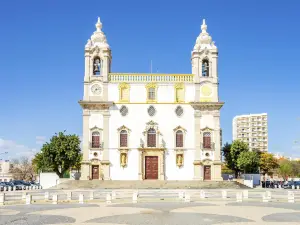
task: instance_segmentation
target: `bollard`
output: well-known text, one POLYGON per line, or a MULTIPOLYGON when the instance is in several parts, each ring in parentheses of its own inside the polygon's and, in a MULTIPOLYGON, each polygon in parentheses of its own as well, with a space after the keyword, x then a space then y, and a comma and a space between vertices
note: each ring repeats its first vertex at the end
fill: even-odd
POLYGON ((136 192, 133 193, 132 201, 133 203, 137 203, 138 201, 138 193, 136 192))
POLYGON ((49 192, 45 192, 44 198, 46 199, 44 200, 49 200, 49 192))
POLYGON ((30 205, 32 201, 32 196, 29 194, 27 194, 26 197, 26 205, 30 205))
POLYGON ((26 190, 30 190, 30 186, 26 186, 26 190))
POLYGON ((292 189, 295 189, 295 185, 292 185, 292 189))
POLYGON ((179 192, 179 199, 183 199, 184 197, 184 192, 179 192))
POLYGON ((90 200, 93 200, 94 198, 94 193, 95 192, 91 191, 89 197, 90 200))
POLYGON ((16 191, 16 186, 13 186, 13 191, 16 191))
POLYGON ((295 201, 294 193, 292 191, 288 191, 288 202, 290 203, 294 203, 295 201))
POLYGON ((106 196, 106 203, 109 204, 111 203, 111 194, 109 192, 106 196))
POLYGON ((297 189, 300 189, 300 186, 297 186, 297 189))
POLYGON ((225 199, 227 198, 227 191, 226 190, 222 190, 222 198, 225 199))
POLYGON ((30 189, 33 190, 33 186, 30 186, 30 189))
POLYGON ((56 194, 54 194, 52 198, 53 201, 52 204, 57 204, 58 202, 58 195, 56 194))
POLYGON ((26 198, 27 193, 26 192, 22 192, 22 200, 25 200, 26 198))
POLYGON ((71 201, 72 199, 72 192, 67 192, 67 201, 71 201))
POLYGON ((243 197, 244 199, 248 199, 248 190, 243 190, 243 197))
POLYGON ((242 192, 238 192, 237 194, 236 192, 236 202, 242 202, 243 197, 243 193, 242 192))
POLYGON ((186 193, 185 196, 184 201, 186 202, 190 202, 190 195, 186 193))
POLYGON ((116 192, 114 191, 112 191, 112 198, 113 200, 116 199, 116 192))
POLYGON ((262 198, 263 202, 269 202, 270 200, 269 196, 267 192, 266 192, 262 194, 262 198))
POLYGON ((267 198, 270 200, 271 200, 271 191, 266 191, 267 198))
POLYGON ((5 201, 5 195, 6 194, 2 193, 0 195, 0 206, 3 206, 5 201))
POLYGON ((79 195, 79 204, 83 204, 84 202, 84 196, 81 192, 79 195))
POLYGON ((204 199, 205 198, 206 198, 205 192, 206 191, 202 190, 200 192, 200 198, 204 199))

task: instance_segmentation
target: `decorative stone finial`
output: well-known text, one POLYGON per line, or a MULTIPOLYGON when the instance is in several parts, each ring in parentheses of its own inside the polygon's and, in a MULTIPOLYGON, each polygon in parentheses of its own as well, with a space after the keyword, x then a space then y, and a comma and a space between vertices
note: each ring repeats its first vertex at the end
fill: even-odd
POLYGON ((207 31, 207 26, 204 18, 203 21, 203 22, 201 26, 202 33, 207 33, 207 32, 206 29, 207 31))
POLYGON ((97 31, 101 31, 102 25, 101 20, 100 22, 100 18, 99 16, 96 24, 95 23, 96 29, 97 31))

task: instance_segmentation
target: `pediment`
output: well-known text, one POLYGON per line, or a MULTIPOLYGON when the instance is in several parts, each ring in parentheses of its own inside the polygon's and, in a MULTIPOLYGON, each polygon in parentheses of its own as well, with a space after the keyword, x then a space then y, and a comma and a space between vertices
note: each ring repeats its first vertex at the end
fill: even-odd
POLYGON ((121 130, 127 130, 125 131, 131 132, 131 130, 127 127, 124 125, 123 125, 117 129, 119 133, 121 130))
POLYGON ((178 126, 172 130, 174 131, 174 132, 178 130, 182 130, 182 131, 186 132, 186 129, 179 125, 180 126, 178 126))
POLYGON ((204 128, 200 130, 203 131, 212 131, 215 130, 207 126, 204 128))
POLYGON ((102 131, 103 129, 96 126, 93 127, 89 130, 94 131, 98 130, 96 131, 102 131))

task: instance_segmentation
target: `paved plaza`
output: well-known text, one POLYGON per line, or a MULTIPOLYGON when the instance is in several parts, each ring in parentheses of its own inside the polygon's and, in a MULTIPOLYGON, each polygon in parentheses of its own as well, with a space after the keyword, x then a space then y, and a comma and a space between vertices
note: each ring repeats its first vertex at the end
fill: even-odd
MULTIPOLYGON (((0 224, 7 224, 22 225, 28 224, 32 225, 49 224, 73 224, 126 225, 124 224, 133 225, 195 225, 199 224, 203 225, 220 224, 300 224, 300 202, 291 203, 275 201, 264 203, 258 200, 253 201, 249 199, 242 202, 236 202, 234 198, 230 198, 225 200, 215 198, 202 200, 197 199, 186 202, 171 198, 152 199, 144 198, 137 203, 133 203, 129 200, 122 201, 118 200, 110 204, 104 202, 94 201, 85 201, 84 205, 74 201, 68 203, 62 202, 59 204, 43 203, 39 203, 28 205, 23 204, 15 205, 5 205, 0 208, 0 224)), ((250 196, 254 196, 254 190, 249 192, 250 196)), ((274 196, 276 191, 273 191, 274 196)))

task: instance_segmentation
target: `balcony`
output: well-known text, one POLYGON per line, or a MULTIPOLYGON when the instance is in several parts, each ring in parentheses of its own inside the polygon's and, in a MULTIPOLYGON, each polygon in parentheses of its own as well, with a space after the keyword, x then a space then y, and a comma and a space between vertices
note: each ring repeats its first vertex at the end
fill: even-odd
POLYGON ((205 144, 201 143, 201 149, 204 150, 213 150, 211 151, 215 150, 215 143, 211 142, 209 146, 208 144, 204 145, 205 144))
POLYGON ((96 142, 90 142, 90 149, 102 149, 103 145, 103 141, 102 143, 96 142))

